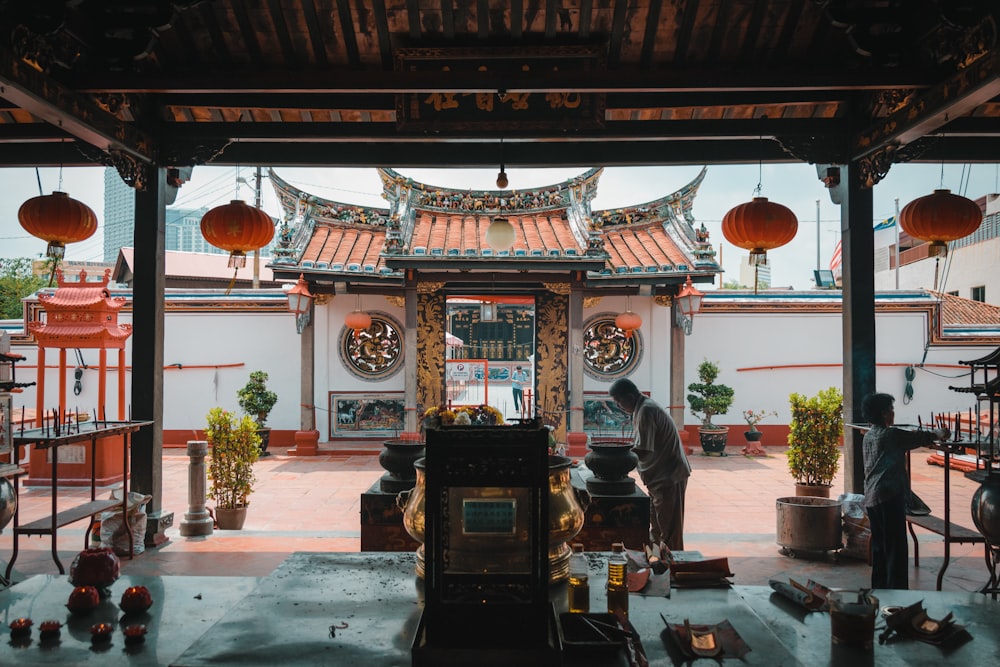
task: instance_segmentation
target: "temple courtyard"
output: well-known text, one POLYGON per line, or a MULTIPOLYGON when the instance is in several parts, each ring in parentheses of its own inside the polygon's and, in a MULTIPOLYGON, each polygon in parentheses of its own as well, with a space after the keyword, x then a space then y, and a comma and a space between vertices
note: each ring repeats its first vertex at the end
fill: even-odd
MULTIPOLYGON (((188 459, 183 449, 166 448, 163 458, 163 509, 175 515, 166 543, 131 559, 122 558, 122 574, 143 575, 232 576, 262 577, 271 573, 294 552, 358 552, 360 548, 360 497, 384 472, 378 463, 381 442, 323 443, 318 457, 292 457, 280 446, 256 464, 257 484, 243 531, 216 531, 208 537, 182 538, 178 529, 188 505, 188 459)), ((728 557, 736 585, 767 585, 769 578, 814 580, 834 588, 866 587, 871 571, 864 562, 839 553, 783 555, 776 541, 776 498, 795 495, 783 447, 768 446, 768 457, 751 458, 740 455, 741 446, 728 446, 726 457, 706 456, 697 451, 690 459, 694 469, 687 492, 685 548, 709 557, 728 557)), ((979 591, 989 579, 982 544, 951 544, 950 560, 941 586, 944 591, 979 591)), ((926 463, 931 450, 914 450, 912 480, 913 489, 938 517, 944 513, 944 468, 926 463)), ((921 563, 910 571, 910 588, 934 590, 945 551, 942 537, 917 528, 921 563)), ((15 583, 35 574, 56 574, 49 538, 23 537, 12 577, 15 583)), ((978 485, 952 469, 951 476, 951 522, 974 530, 969 502, 978 485)), ((47 515, 51 507, 48 487, 20 488, 21 524, 47 515)), ((59 530, 58 553, 66 568, 85 544, 83 522, 59 530)), ((60 488, 60 505, 70 506, 89 496, 89 488, 60 488)), ((0 534, 0 563, 7 564, 14 540, 9 529, 0 534)), ((834 497, 843 490, 842 477, 834 481, 834 497)), ((112 488, 98 488, 98 498, 108 497, 112 488)))

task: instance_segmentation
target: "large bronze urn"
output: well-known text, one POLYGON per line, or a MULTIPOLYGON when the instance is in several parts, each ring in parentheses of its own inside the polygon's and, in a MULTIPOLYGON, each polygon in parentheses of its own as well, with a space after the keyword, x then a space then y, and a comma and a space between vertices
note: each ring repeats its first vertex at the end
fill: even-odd
MULTIPOLYGON (((572 461, 567 456, 549 456, 549 582, 554 583, 567 579, 571 549, 569 543, 583 528, 585 508, 571 483, 570 468, 572 461)), ((524 551, 524 542, 518 535, 499 537, 494 535, 487 540, 474 536, 466 536, 462 544, 452 544, 450 555, 454 566, 475 571, 506 571, 512 553, 524 551)), ((425 569, 425 502, 426 486, 424 460, 415 461, 416 483, 412 491, 403 491, 396 497, 403 510, 403 525, 409 535, 422 544, 416 551, 417 558, 416 574, 423 578, 425 569)), ((502 489, 469 487, 461 491, 470 499, 484 499, 505 491, 502 489)))
POLYGON ((1000 547, 1000 474, 988 474, 980 486, 974 493, 971 500, 971 512, 975 526, 991 545, 1000 547))

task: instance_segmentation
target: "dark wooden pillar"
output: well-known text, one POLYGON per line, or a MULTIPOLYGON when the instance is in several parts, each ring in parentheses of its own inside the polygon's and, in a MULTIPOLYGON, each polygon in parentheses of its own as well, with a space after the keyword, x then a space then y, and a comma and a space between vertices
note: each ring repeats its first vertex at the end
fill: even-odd
POLYGON ((173 514, 162 507, 163 384, 165 249, 165 208, 167 201, 166 169, 146 166, 145 188, 136 188, 135 207, 132 359, 131 415, 134 420, 153 420, 153 426, 140 429, 132 440, 131 459, 131 490, 153 496, 147 508, 148 518, 146 544, 152 547, 166 540, 164 530, 173 523, 173 514))
MULTIPOLYGON (((863 421, 861 413, 861 402, 865 395, 875 391, 876 349, 874 282, 873 190, 865 185, 859 163, 853 162, 842 169, 839 190, 841 200, 841 215, 843 286, 843 365, 844 417, 846 423, 863 421)), ((864 493, 864 467, 862 451, 862 434, 855 429, 845 428, 843 465, 845 493, 864 493)))

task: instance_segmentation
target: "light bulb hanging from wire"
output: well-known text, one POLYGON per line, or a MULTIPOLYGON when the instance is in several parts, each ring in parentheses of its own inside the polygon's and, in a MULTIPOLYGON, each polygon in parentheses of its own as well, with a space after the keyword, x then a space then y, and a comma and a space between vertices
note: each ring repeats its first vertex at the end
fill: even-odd
POLYGON ((509 182, 508 177, 505 171, 504 159, 503 158, 503 139, 501 136, 500 141, 500 170, 496 180, 496 184, 499 189, 507 189, 509 182))

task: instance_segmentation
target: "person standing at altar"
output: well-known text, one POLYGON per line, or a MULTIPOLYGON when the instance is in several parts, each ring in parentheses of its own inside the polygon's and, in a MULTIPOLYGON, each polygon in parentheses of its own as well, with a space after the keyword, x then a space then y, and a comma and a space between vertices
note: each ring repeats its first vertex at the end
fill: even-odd
POLYGON ((884 393, 871 393, 862 400, 862 416, 872 425, 863 438, 864 480, 864 503, 869 520, 871 533, 872 589, 908 589, 908 546, 906 530, 906 502, 908 491, 908 477, 906 467, 906 451, 951 437, 948 429, 912 430, 894 427, 894 397, 884 393))
POLYGON ((650 536, 654 546, 664 542, 670 550, 683 550, 684 501, 691 467, 683 448, 676 426, 666 410, 652 399, 641 393, 633 382, 625 377, 615 381, 609 388, 609 394, 619 408, 632 416, 634 450, 638 457, 637 469, 651 500, 651 525, 650 536))

